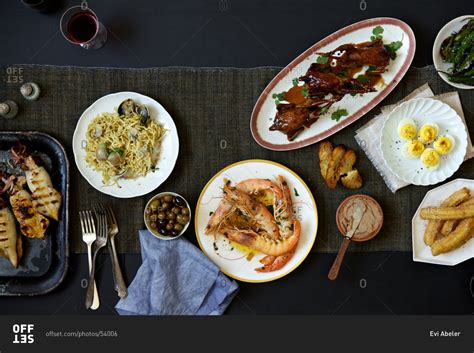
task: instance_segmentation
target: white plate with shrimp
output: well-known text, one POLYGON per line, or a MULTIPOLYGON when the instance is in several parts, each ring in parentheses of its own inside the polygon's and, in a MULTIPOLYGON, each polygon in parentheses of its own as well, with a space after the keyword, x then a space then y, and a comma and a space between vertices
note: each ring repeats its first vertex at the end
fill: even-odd
MULTIPOLYGON (((223 273, 237 280, 255 283, 272 281, 287 275, 299 266, 310 252, 315 242, 318 225, 318 214, 316 204, 312 194, 305 182, 294 172, 281 164, 265 160, 245 160, 231 165, 218 172, 206 185, 201 193, 196 207, 195 218, 195 228, 197 239, 202 250, 214 263, 218 265, 223 273), (270 258, 264 253, 254 249, 259 246, 253 243, 249 247, 241 245, 247 237, 240 231, 235 233, 240 235, 227 237, 220 233, 225 231, 206 232, 206 228, 221 203, 223 191, 225 185, 233 186, 253 178, 251 184, 256 189, 260 187, 264 188, 270 181, 279 187, 273 191, 283 190, 280 194, 286 200, 291 199, 292 216, 281 218, 280 212, 274 225, 278 224, 279 234, 287 232, 283 241, 279 241, 277 246, 285 246, 286 242, 294 241, 296 230, 300 230, 298 239, 295 246, 291 248, 292 256, 276 256, 277 261, 271 263, 265 268, 272 271, 264 272, 256 270, 266 266, 260 260, 270 258), (280 220, 290 219, 287 228, 282 228, 286 223, 280 220), (276 266, 278 260, 285 263, 281 266, 276 266), (241 242, 232 241, 228 238, 232 238, 241 242), (260 184, 255 184, 258 179, 260 184)), ((268 206, 261 210, 261 214, 277 215, 275 211, 278 207, 268 206)), ((272 199, 267 202, 272 205, 274 193, 268 190, 272 199)), ((263 228, 265 222, 261 221, 258 226, 263 228)))

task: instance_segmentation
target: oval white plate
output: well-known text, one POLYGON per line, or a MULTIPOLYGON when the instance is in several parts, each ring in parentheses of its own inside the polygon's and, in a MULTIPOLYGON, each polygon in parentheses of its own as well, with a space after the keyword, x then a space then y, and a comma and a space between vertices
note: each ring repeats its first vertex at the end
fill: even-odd
POLYGON ((446 104, 437 100, 426 98, 418 98, 407 101, 401 104, 392 111, 387 117, 382 130, 380 143, 383 157, 386 163, 393 173, 406 182, 415 185, 432 185, 443 181, 453 175, 462 163, 466 154, 467 144, 467 134, 462 120, 453 109, 446 104), (439 135, 450 134, 455 140, 455 146, 452 152, 446 156, 443 156, 438 169, 430 171, 423 167, 419 159, 409 159, 403 156, 402 151, 402 147, 406 141, 400 138, 398 134, 398 124, 402 118, 412 118, 417 125, 418 130, 424 123, 436 123, 439 127, 439 135))
POLYGON ((412 232, 413 260, 417 262, 422 262, 435 264, 452 266, 474 257, 474 237, 459 248, 448 253, 441 254, 435 257, 431 253, 431 248, 424 243, 424 234, 428 221, 422 220, 419 216, 421 208, 432 206, 438 206, 442 201, 461 188, 466 187, 471 190, 471 195, 474 195, 474 180, 464 179, 457 179, 429 191, 421 203, 412 220, 412 232))
POLYGON ((362 117, 384 99, 402 79, 409 67, 413 59, 416 45, 413 32, 407 24, 397 19, 391 18, 375 18, 355 23, 340 30, 323 39, 302 53, 287 66, 277 74, 264 90, 258 99, 252 113, 250 124, 252 134, 257 143, 266 149, 282 151, 298 149, 315 143, 332 135, 362 117), (334 105, 334 107, 347 109, 349 116, 342 117, 338 123, 330 118, 332 109, 307 128, 292 141, 288 141, 286 135, 278 131, 270 131, 269 128, 272 124, 276 113, 276 106, 271 95, 287 90, 292 87, 292 79, 304 75, 308 68, 318 58, 317 52, 325 52, 330 51, 343 44, 369 41, 374 28, 379 25, 384 28, 383 37, 385 43, 402 40, 403 45, 397 52, 397 60, 392 60, 383 76, 385 86, 376 85, 377 92, 368 93, 361 96, 353 96, 348 95, 334 105))
POLYGON ((315 201, 310 190, 304 182, 297 174, 281 164, 265 160, 245 160, 231 165, 218 172, 206 185, 201 193, 196 207, 195 218, 195 228, 197 239, 202 250, 225 274, 240 281, 257 283, 275 280, 286 275, 298 267, 310 252, 315 241, 318 225, 318 215, 315 201), (254 269, 263 265, 258 261, 266 255, 260 253, 253 257, 251 261, 246 260, 246 255, 230 245, 224 236, 217 235, 219 254, 214 249, 214 236, 205 234, 204 231, 211 214, 215 211, 219 204, 222 194, 222 188, 227 178, 234 185, 240 181, 251 178, 268 178, 273 180, 279 175, 284 176, 290 187, 295 212, 301 223, 301 236, 294 255, 290 261, 280 270, 266 273, 259 273, 254 269))
POLYGON ((448 72, 448 69, 453 65, 448 63, 444 62, 440 54, 441 45, 444 39, 448 37, 455 32, 458 32, 466 23, 466 18, 473 18, 474 15, 465 15, 454 19, 445 25, 439 32, 435 40, 432 53, 434 65, 440 76, 445 82, 454 87, 461 89, 473 89, 474 87, 467 85, 459 83, 454 83, 448 80, 447 75, 438 71, 448 72))
POLYGON ((151 98, 141 94, 133 92, 119 92, 101 97, 85 110, 79 119, 76 126, 73 137, 73 150, 76 164, 80 172, 89 183, 100 192, 119 198, 130 198, 144 195, 154 190, 168 178, 174 168, 179 152, 179 141, 176 127, 173 120, 167 111, 158 102, 151 98), (151 117, 161 124, 168 131, 162 141, 160 156, 156 166, 160 169, 154 172, 149 172, 146 176, 135 179, 128 180, 124 179, 119 182, 120 186, 114 185, 107 186, 103 184, 101 173, 95 170, 87 164, 85 159, 86 155, 84 145, 86 142, 86 136, 87 128, 91 121, 99 114, 105 112, 114 112, 121 102, 129 98, 134 100, 138 103, 147 106, 150 112, 151 117))

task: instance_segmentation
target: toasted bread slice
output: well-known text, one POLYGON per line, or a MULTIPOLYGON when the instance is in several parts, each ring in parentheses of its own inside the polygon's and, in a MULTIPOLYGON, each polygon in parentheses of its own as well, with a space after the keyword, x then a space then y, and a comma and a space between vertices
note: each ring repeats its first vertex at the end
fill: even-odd
POLYGON ((335 188, 340 178, 340 174, 338 173, 338 169, 341 161, 343 158, 346 151, 345 147, 341 145, 337 145, 333 150, 331 155, 331 159, 329 163, 327 172, 326 177, 326 183, 329 188, 335 188))
POLYGON ((354 170, 349 171, 345 177, 344 175, 341 179, 342 184, 347 188, 352 189, 356 189, 361 188, 363 183, 362 178, 357 169, 352 169, 354 170))
POLYGON ((327 173, 332 154, 333 150, 333 147, 331 142, 327 141, 326 142, 322 142, 319 147, 319 160, 320 170, 322 177, 326 180, 327 173))
POLYGON ((341 177, 347 174, 354 169, 353 167, 356 162, 357 158, 356 154, 353 150, 349 149, 345 151, 345 153, 339 164, 338 168, 338 172, 341 177))

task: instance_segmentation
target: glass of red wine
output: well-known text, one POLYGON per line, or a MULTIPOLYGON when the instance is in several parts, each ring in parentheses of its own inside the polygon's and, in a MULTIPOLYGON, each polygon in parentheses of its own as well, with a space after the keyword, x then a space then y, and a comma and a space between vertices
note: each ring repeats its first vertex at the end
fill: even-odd
POLYGON ((60 25, 61 31, 64 37, 70 42, 74 44, 79 45, 85 49, 94 50, 101 48, 105 43, 107 39, 107 32, 105 26, 99 22, 97 15, 92 10, 86 6, 75 6, 68 9, 61 18, 60 25))

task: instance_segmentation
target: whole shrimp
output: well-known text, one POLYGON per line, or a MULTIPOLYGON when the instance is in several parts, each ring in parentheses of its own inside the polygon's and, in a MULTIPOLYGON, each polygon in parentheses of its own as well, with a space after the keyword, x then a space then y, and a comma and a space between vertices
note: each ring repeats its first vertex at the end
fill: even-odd
POLYGON ((229 239, 267 254, 260 262, 264 265, 255 271, 268 272, 281 269, 292 257, 300 236, 301 229, 299 221, 294 218, 290 190, 283 176, 278 176, 276 183, 267 179, 248 179, 240 182, 233 188, 228 185, 224 187, 224 196, 219 205, 206 226, 206 234, 218 232, 225 235, 229 239), (237 210, 246 218, 253 220, 253 224, 249 227, 242 228, 228 221, 237 210), (262 204, 257 201, 257 197, 270 193, 273 209, 273 214, 262 204))
MULTIPOLYGON (((277 184, 282 193, 283 197, 279 199, 276 206, 274 206, 274 215, 280 230, 280 235, 283 237, 290 237, 294 232, 295 225, 297 222, 297 227, 300 229, 299 221, 294 217, 291 193, 287 183, 283 176, 279 175, 277 178, 277 184)), ((293 256, 296 248, 294 248, 287 253, 280 255, 276 257, 269 255, 260 260, 263 266, 255 270, 259 272, 268 272, 281 269, 293 256)))
POLYGON ((235 188, 224 186, 224 199, 233 205, 245 215, 255 221, 257 225, 257 230, 251 229, 239 229, 235 227, 226 228, 228 238, 241 244, 245 245, 262 252, 268 255, 277 256, 284 254, 292 250, 298 242, 300 235, 300 225, 298 221, 293 222, 291 226, 291 235, 287 231, 286 237, 278 236, 280 225, 276 224, 273 216, 264 205, 256 201, 248 194, 235 188))

